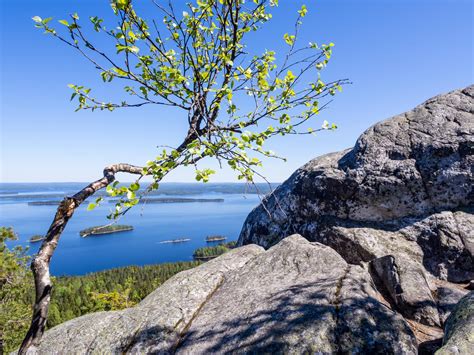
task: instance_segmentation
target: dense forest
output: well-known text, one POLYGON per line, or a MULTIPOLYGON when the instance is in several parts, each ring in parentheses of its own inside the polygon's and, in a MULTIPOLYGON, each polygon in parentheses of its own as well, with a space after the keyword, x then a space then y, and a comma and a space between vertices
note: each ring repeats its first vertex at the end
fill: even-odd
MULTIPOLYGON (((141 300, 169 278, 179 272, 199 265, 200 261, 191 261, 142 266, 130 266, 92 273, 82 276, 66 276, 54 278, 54 285, 47 326, 49 328, 71 319, 91 312, 109 310, 117 310, 132 306, 141 300)), ((10 228, 0 228, 0 354, 12 352, 19 346, 28 327, 31 319, 34 290, 33 279, 28 266, 29 259, 24 248, 9 249, 4 242, 17 238, 10 228)))
POLYGON ((236 246, 236 241, 232 241, 227 243, 222 243, 218 245, 214 246, 204 247, 199 248, 194 251, 193 256, 195 259, 200 260, 210 259, 218 256, 228 251, 236 246))
POLYGON ((140 301, 170 277, 181 271, 189 269, 200 264, 199 261, 181 262, 142 266, 130 266, 97 272, 82 276, 57 277, 55 280, 47 327, 52 327, 63 322, 87 313, 97 311, 121 309, 132 306, 140 301))

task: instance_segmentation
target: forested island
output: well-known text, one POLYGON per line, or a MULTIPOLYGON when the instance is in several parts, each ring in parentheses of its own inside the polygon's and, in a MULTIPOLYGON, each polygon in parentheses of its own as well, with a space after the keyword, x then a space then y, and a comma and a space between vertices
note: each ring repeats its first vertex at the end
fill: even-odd
POLYGON ((209 242, 222 241, 227 239, 227 237, 220 235, 214 235, 212 236, 207 236, 206 238, 206 242, 209 242))
POLYGON ((191 240, 190 238, 177 238, 179 239, 175 239, 160 241, 159 244, 172 243, 180 243, 187 242, 191 240))
POLYGON ((113 233, 129 231, 133 230, 133 226, 125 225, 107 225, 105 226, 97 226, 88 228, 80 231, 79 233, 81 237, 86 237, 92 235, 96 235, 109 234, 113 233))
POLYGON ((33 236, 28 240, 32 243, 38 242, 44 240, 44 236, 40 235, 35 235, 33 236))

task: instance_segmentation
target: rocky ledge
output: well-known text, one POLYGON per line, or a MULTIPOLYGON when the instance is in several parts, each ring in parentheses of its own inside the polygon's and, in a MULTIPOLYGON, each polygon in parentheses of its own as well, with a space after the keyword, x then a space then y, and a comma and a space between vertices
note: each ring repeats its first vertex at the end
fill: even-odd
POLYGON ((467 354, 474 348, 474 293, 467 290, 473 287, 474 265, 473 173, 474 167, 474 86, 433 98, 411 111, 382 122, 367 130, 352 149, 317 158, 297 171, 258 207, 248 217, 238 242, 241 246, 196 268, 179 273, 167 281, 135 307, 120 311, 95 313, 71 320, 48 331, 36 353, 178 353, 186 354, 223 353, 414 354, 418 353, 467 354))
POLYGON ((319 242, 332 247, 351 265, 368 265, 373 277, 388 297, 393 306, 407 318, 431 326, 440 327, 454 304, 467 292, 463 287, 474 278, 474 191, 474 85, 465 89, 432 98, 413 110, 378 123, 363 133, 352 149, 330 154, 314 159, 298 170, 270 196, 248 216, 239 239, 239 245, 254 243, 268 248, 292 233, 299 233, 309 240, 319 242))
POLYGON ((189 354, 238 352, 293 353, 365 353, 369 352, 414 354, 417 350, 415 335, 402 317, 388 307, 377 292, 368 272, 359 266, 349 264, 331 248, 318 243, 312 243, 298 235, 292 235, 266 251, 262 247, 251 245, 235 249, 194 269, 183 272, 171 278, 135 307, 123 311, 94 313, 69 321, 46 332, 38 353, 72 353, 178 353, 189 354))

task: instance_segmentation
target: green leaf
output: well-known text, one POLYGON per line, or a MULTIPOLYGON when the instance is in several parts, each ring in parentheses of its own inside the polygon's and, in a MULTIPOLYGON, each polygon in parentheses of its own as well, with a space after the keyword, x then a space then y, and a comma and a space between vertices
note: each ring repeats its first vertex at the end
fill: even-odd
POLYGON ((126 76, 128 75, 127 72, 126 72, 123 70, 119 68, 113 68, 114 71, 121 76, 126 76))
POLYGON ((89 203, 88 208, 87 206, 87 211, 91 211, 92 210, 96 208, 94 207, 98 206, 94 203, 89 203))
POLYGON ((38 16, 34 16, 33 18, 32 16, 32 20, 37 23, 41 23, 42 22, 42 18, 38 16))
POLYGON ((135 191, 139 190, 140 186, 140 184, 138 183, 133 183, 130 185, 130 189, 131 191, 135 191))
POLYGON ((116 0, 116 2, 115 2, 118 9, 122 10, 126 9, 127 6, 129 2, 129 0, 116 0))
POLYGON ((294 81, 296 77, 291 70, 288 70, 284 80, 286 80, 284 81, 290 83, 294 81))
POLYGON ((287 33, 284 35, 284 39, 287 44, 291 46, 293 45, 295 40, 295 36, 294 35, 290 35, 287 33))
POLYGON ((57 21, 61 24, 63 24, 65 26, 69 27, 69 25, 68 21, 64 20, 61 20, 57 21))
POLYGON ((306 5, 303 4, 301 8, 298 12, 301 17, 305 17, 306 13, 307 15, 307 10, 306 5))

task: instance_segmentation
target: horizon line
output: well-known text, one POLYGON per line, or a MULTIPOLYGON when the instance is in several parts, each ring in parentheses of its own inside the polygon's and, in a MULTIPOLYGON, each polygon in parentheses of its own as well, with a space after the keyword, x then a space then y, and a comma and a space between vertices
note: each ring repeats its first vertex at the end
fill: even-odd
MULTIPOLYGON (((25 181, 0 181, 0 184, 43 184, 66 183, 89 184, 92 182, 78 181, 41 181, 35 182, 29 181, 31 182, 25 181)), ((203 186, 211 184, 251 184, 253 183, 229 181, 217 182, 207 182, 205 183, 196 181, 188 182, 178 182, 168 181, 166 182, 160 182, 159 185, 166 184, 199 184, 203 186)), ((254 182, 257 184, 280 184, 284 182, 272 182, 254 182)), ((120 183, 132 183, 136 181, 120 181, 120 183)))

